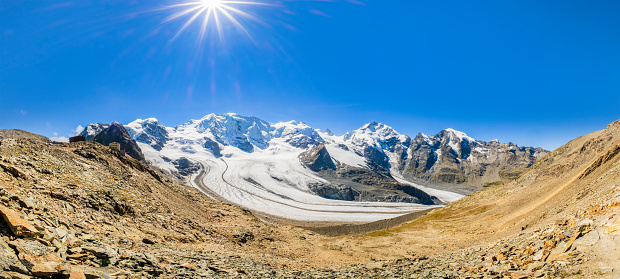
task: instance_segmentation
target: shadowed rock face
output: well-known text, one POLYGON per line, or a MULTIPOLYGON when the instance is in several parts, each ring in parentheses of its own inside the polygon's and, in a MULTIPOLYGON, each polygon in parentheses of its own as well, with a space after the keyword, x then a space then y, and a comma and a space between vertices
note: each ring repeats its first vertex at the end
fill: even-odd
POLYGON ((329 169, 335 170, 336 166, 333 161, 324 144, 320 144, 314 148, 307 151, 301 154, 301 162, 307 167, 316 172, 329 169))
POLYGON ((210 150, 214 156, 218 157, 218 158, 222 156, 221 152, 221 148, 217 141, 216 142, 208 138, 205 138, 205 142, 202 146, 209 150, 210 150))
POLYGON ((468 137, 458 136, 453 131, 445 130, 434 136, 417 135, 411 142, 407 158, 404 162, 402 171, 404 175, 434 182, 472 185, 479 186, 496 182, 506 182, 515 178, 549 152, 541 148, 518 146, 512 143, 500 143, 496 141, 487 142, 474 140, 468 137))
POLYGON ((113 142, 119 142, 121 150, 124 150, 128 155, 137 160, 143 162, 145 161, 144 156, 141 150, 135 141, 131 138, 129 134, 123 126, 122 124, 114 123, 99 133, 93 140, 106 146, 113 142))

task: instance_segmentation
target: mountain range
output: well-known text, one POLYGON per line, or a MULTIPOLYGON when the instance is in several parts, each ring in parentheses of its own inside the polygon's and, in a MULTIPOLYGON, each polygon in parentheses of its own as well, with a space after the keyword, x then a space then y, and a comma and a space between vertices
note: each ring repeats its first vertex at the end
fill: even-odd
MULTIPOLYGON (((222 144, 219 158, 204 148, 171 166, 194 166, 199 171, 187 171, 188 180, 205 184, 189 187, 122 152, 94 141, 67 143, 52 142, 47 138, 19 130, 0 130, 0 216, 0 278, 205 278, 297 278, 301 277, 324 278, 618 278, 620 221, 620 120, 602 130, 579 137, 541 158, 515 179, 503 184, 495 184, 443 206, 417 204, 434 209, 374 222, 363 222, 381 216, 388 217, 400 209, 406 209, 406 203, 342 201, 327 203, 316 195, 299 197, 290 194, 290 182, 303 181, 304 175, 316 175, 313 179, 338 179, 338 173, 363 174, 357 181, 368 179, 366 170, 381 176, 381 168, 371 165, 352 167, 326 152, 336 143, 325 142, 287 152, 284 144, 273 144, 273 138, 266 149, 255 148, 251 154, 222 144), (228 199, 238 195, 265 206, 279 205, 292 218, 299 218, 298 228, 281 224, 281 220, 254 209, 210 199, 223 192, 228 199), (267 177, 289 182, 259 191, 267 177), (302 212, 314 217, 324 214, 332 223, 300 217, 302 212), (309 198, 304 202, 286 203, 286 198, 309 198), (333 222, 344 214, 357 217, 333 222), (296 155, 296 164, 291 164, 290 155, 296 155), (299 173, 299 166, 308 172, 299 173), (227 194, 222 189, 234 190, 227 194)), ((135 143, 144 153, 161 152, 164 157, 177 152, 170 144, 176 133, 170 133, 170 139, 159 152, 143 143, 135 143)), ((111 140, 130 137, 124 125, 98 132, 111 140)))
MULTIPOLYGON (((124 126, 129 136, 137 143, 141 153, 133 157, 139 160, 143 158, 150 164, 215 198, 235 203, 251 209, 282 217, 292 215, 299 219, 342 221, 347 220, 370 221, 388 218, 449 203, 485 186, 504 183, 516 177, 534 162, 548 153, 541 148, 521 147, 511 143, 487 142, 475 140, 464 133, 451 129, 442 130, 436 135, 427 135, 420 133, 413 138, 399 133, 385 124, 373 122, 340 136, 334 135, 331 131, 315 129, 302 122, 292 121, 272 124, 258 118, 229 113, 221 115, 211 114, 175 127, 165 127, 155 118, 139 119, 124 126), (367 202, 375 202, 369 210, 367 202), (356 215, 349 212, 371 213, 356 215)), ((82 133, 87 139, 95 139, 112 125, 94 123, 87 126, 82 133)))

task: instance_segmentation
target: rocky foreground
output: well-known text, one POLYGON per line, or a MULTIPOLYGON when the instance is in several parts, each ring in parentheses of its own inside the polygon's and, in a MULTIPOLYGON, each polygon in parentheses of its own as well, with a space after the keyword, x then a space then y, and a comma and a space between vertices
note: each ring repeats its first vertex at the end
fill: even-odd
MULTIPOLYGON (((57 145, 34 140, 23 140, 18 144, 15 140, 5 139, 0 150, 0 278, 335 278, 617 278, 620 258, 620 190, 617 185, 620 174, 617 166, 599 179, 614 190, 589 201, 587 206, 568 215, 564 214, 553 223, 522 228, 522 233, 455 251, 449 242, 433 247, 435 253, 419 253, 414 249, 407 255, 385 257, 371 252, 359 253, 330 239, 300 229, 263 223, 241 208, 212 200, 194 189, 173 181, 135 160, 94 142, 57 145)), ((363 239, 371 241, 388 238, 380 232, 366 236, 335 238, 344 241, 363 239)))

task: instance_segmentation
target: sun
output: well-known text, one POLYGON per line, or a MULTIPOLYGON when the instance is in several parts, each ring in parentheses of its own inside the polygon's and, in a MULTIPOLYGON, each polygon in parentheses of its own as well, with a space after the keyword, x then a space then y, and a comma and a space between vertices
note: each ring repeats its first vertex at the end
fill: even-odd
POLYGON ((237 18, 238 16, 249 19, 256 22, 263 23, 258 18, 243 10, 243 6, 256 5, 270 6, 270 4, 254 1, 215 0, 192 0, 179 4, 171 5, 164 8, 166 10, 176 10, 176 12, 164 19, 164 24, 182 18, 187 18, 186 22, 174 36, 171 40, 175 40, 196 21, 201 21, 198 41, 201 42, 205 39, 208 30, 209 24, 214 23, 220 38, 222 37, 223 28, 222 30, 223 18, 231 23, 248 36, 252 38, 247 30, 237 18))

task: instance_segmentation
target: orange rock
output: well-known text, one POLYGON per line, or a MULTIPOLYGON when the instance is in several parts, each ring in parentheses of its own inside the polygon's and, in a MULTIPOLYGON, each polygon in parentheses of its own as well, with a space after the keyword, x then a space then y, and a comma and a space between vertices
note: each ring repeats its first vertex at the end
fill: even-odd
POLYGON ((38 276, 48 276, 56 274, 60 273, 59 272, 58 268, 61 264, 57 262, 46 262, 44 263, 39 263, 34 265, 30 270, 33 275, 38 276))
POLYGON ((25 220, 20 217, 18 213, 4 206, 0 205, 0 214, 8 225, 12 231, 16 236, 32 236, 38 233, 38 230, 31 224, 25 220))
POLYGON ((544 249, 547 250, 551 250, 556 247, 556 242, 552 240, 551 240, 544 242, 544 249))
POLYGON ((615 222, 616 223, 612 225, 607 228, 604 233, 607 234, 619 234, 620 232, 620 220, 619 220, 615 222))
POLYGON ((501 261, 502 260, 506 260, 507 258, 505 254, 500 252, 499 254, 498 252, 497 259, 501 261))
POLYGON ((195 268, 192 264, 188 263, 183 263, 185 264, 181 264, 180 266, 185 268, 190 269, 195 271, 196 270, 196 266, 195 268))
POLYGON ((70 274, 69 279, 86 279, 86 277, 82 271, 74 271, 70 274))

